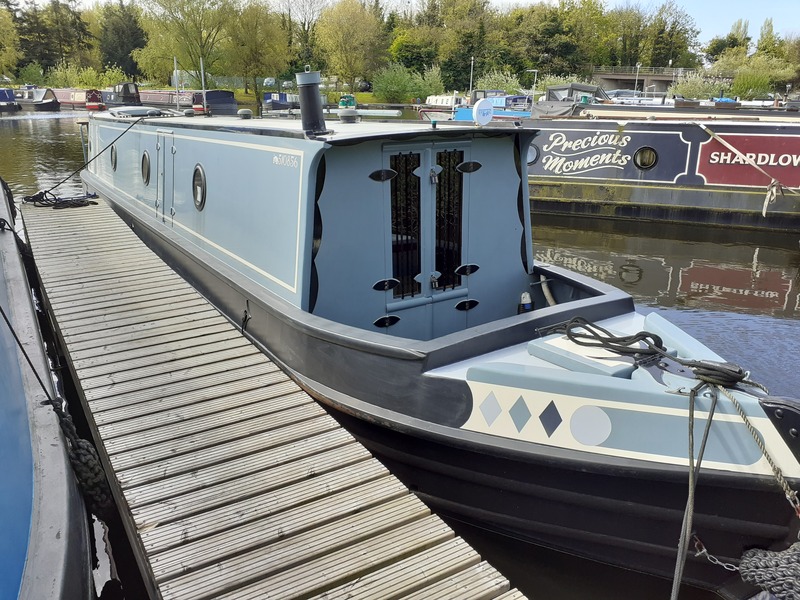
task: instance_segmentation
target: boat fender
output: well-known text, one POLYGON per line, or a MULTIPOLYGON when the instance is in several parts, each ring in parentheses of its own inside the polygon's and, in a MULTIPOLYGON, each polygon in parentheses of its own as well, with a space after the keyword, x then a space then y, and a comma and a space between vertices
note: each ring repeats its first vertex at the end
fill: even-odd
POLYGON ((758 586, 772 594, 777 598, 784 599, 797 598, 797 582, 800 578, 800 542, 796 542, 787 549, 782 551, 773 551, 755 548, 748 550, 743 554, 739 567, 740 574, 743 580, 758 586))

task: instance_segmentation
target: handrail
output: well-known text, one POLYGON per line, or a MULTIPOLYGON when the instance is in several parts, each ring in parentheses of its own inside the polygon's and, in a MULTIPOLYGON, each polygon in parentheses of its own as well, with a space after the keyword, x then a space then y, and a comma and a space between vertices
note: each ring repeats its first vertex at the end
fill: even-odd
POLYGON ((657 75, 680 76, 697 73, 698 69, 675 67, 645 67, 627 66, 617 65, 613 66, 603 65, 592 66, 593 72, 598 73, 629 74, 636 74, 638 70, 639 75, 657 75))

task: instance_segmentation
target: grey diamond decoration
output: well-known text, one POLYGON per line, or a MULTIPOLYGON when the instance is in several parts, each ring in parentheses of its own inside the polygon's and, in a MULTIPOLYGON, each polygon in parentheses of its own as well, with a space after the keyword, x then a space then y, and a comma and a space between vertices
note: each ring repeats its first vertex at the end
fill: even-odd
POLYGON ((539 418, 548 436, 551 437, 552 435, 562 422, 562 418, 558 411, 554 401, 551 401, 542 413, 540 414, 539 418))
POLYGON ((521 432, 521 431, 530 419, 531 414, 523 398, 520 396, 509 411, 509 413, 518 431, 521 432))
POLYGON ((501 408, 494 394, 490 392, 486 399, 480 404, 480 410, 489 426, 494 422, 501 412, 501 408))

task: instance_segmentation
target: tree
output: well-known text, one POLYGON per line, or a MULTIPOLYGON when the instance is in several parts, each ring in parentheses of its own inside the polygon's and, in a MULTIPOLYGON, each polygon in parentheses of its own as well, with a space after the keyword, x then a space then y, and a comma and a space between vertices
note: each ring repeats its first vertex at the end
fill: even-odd
POLYGON ((15 70, 20 57, 19 46, 19 40, 10 11, 5 8, 0 8, 0 75, 9 74, 15 70))
POLYGON ((77 3, 73 0, 68 3, 57 0, 51 0, 43 12, 43 16, 48 25, 49 43, 54 49, 57 62, 70 61, 82 65, 82 55, 92 47, 92 37, 85 22, 81 17, 81 13, 77 9, 77 3))
POLYGON ((25 8, 21 12, 17 27, 21 54, 19 62, 21 67, 31 63, 35 63, 41 66, 45 71, 55 66, 58 61, 58 57, 54 46, 50 44, 51 30, 42 10, 38 8, 33 0, 28 0, 25 8))
POLYGON ((778 56, 781 44, 781 40, 774 32, 773 24, 771 18, 767 18, 764 22, 761 29, 759 38, 756 47, 758 53, 770 56, 778 56))
POLYGON ((222 60, 221 43, 224 38, 224 30, 235 14, 233 0, 149 0, 145 14, 150 18, 143 18, 141 24, 148 37, 146 46, 133 52, 134 58, 144 73, 158 73, 163 76, 164 66, 168 61, 171 70, 172 56, 178 57, 180 67, 191 72, 197 79, 201 79, 201 62, 207 72, 213 73, 218 63, 222 60))
POLYGON ((101 32, 99 38, 99 46, 103 65, 117 65, 129 77, 136 78, 141 72, 131 52, 145 46, 147 42, 147 37, 139 22, 139 11, 132 3, 126 4, 119 0, 117 4, 108 4, 103 7, 102 12, 101 32))
POLYGON ((323 62, 322 57, 318 57, 316 51, 315 29, 318 18, 327 5, 328 0, 279 0, 278 4, 281 10, 281 26, 284 31, 285 39, 291 53, 291 66, 289 73, 297 72, 307 64, 318 64, 323 62))
POLYGON ((354 89, 356 77, 368 76, 372 63, 372 57, 383 54, 383 49, 378 45, 381 38, 381 24, 373 12, 364 6, 357 0, 341 0, 325 10, 320 16, 316 26, 317 39, 320 47, 326 54, 329 69, 332 73, 341 77, 354 89))
POLYGON ((693 18, 677 6, 673 0, 669 0, 660 6, 651 23, 651 38, 649 66, 660 67, 674 66, 693 67, 698 63, 696 57, 690 49, 697 45, 697 37, 699 33, 693 18))
POLYGON ((392 61, 418 73, 424 72, 425 68, 436 63, 438 46, 437 39, 439 37, 437 29, 426 27, 415 27, 417 28, 400 29, 396 34, 389 48, 389 53, 392 61))
POLYGON ((230 23, 227 30, 226 53, 226 64, 230 74, 243 77, 247 85, 251 84, 256 97, 257 105, 261 105, 262 80, 265 75, 282 73, 289 61, 289 51, 286 39, 281 29, 279 17, 273 14, 266 5, 256 0, 250 0, 246 5, 237 10, 236 18, 230 23))

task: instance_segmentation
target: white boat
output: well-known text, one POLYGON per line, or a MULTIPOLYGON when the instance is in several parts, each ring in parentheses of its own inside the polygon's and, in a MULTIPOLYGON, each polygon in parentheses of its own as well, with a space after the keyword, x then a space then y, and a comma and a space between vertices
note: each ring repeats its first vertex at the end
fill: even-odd
POLYGON ((87 188, 105 198, 136 232, 194 285, 439 513, 518 539, 719 591, 729 598, 747 598, 758 590, 724 565, 737 565, 750 547, 784 551, 798 538, 795 492, 800 482, 800 444, 792 432, 800 421, 799 401, 773 397, 749 381, 746 373, 658 315, 637 313, 630 296, 614 287, 533 259, 526 155, 538 132, 515 123, 325 122, 318 91, 319 73, 298 73, 302 120, 166 117, 145 109, 124 109, 93 115, 89 122, 90 164, 81 176, 87 188), (685 517, 695 525, 681 537, 685 517), (696 455, 708 429, 702 460, 696 455), (690 422, 696 447, 690 451, 690 422))

